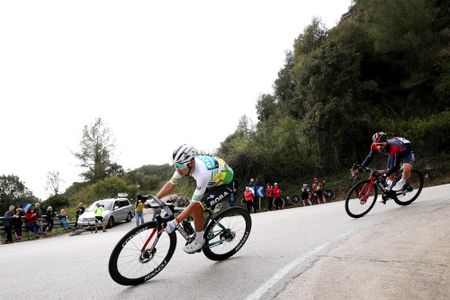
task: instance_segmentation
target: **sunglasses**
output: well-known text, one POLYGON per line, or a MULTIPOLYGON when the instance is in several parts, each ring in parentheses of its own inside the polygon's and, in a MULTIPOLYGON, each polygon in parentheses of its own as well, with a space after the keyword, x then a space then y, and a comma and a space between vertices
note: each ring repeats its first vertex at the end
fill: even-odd
POLYGON ((373 143, 377 146, 381 146, 385 145, 385 142, 381 142, 377 143, 373 143))
POLYGON ((187 166, 187 164, 175 163, 174 166, 176 169, 185 169, 187 166))

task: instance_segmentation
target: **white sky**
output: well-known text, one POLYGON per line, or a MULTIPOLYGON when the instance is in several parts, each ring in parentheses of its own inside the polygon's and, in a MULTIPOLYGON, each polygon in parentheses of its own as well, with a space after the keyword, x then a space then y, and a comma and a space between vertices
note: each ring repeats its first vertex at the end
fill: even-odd
POLYGON ((256 121, 256 102, 260 94, 273 92, 272 86, 279 70, 284 66, 285 50, 292 50, 294 40, 311 21, 314 16, 320 17, 329 28, 335 25, 351 4, 351 0, 340 0, 206 1, 96 1, 94 0, 27 1, 0 1, 0 175, 16 174, 36 196, 45 199, 48 195, 45 189, 48 171, 59 171, 64 182, 61 187, 64 191, 73 181, 82 181, 78 174, 82 172, 72 153, 78 151, 84 125, 91 125, 98 116, 106 121, 116 140, 114 159, 126 169, 133 169, 143 165, 169 163, 173 147, 186 142, 202 150, 211 151, 217 149, 222 141, 236 129, 239 118, 245 114, 256 121))

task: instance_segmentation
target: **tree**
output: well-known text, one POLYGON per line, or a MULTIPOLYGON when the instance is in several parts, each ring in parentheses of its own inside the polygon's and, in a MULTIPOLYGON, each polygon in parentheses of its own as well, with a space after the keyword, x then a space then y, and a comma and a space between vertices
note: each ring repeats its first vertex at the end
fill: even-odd
POLYGON ((49 171, 47 175, 47 183, 45 189, 45 190, 50 192, 50 195, 58 195, 60 190, 60 185, 62 181, 61 177, 60 179, 60 174, 59 172, 54 170, 55 171, 49 171))
POLYGON ((25 185, 18 176, 12 175, 2 175, 0 178, 0 208, 2 212, 6 210, 10 204, 18 205, 26 200, 31 202, 37 200, 32 193, 25 185))
POLYGON ((84 126, 82 139, 80 143, 81 151, 73 155, 81 161, 81 167, 87 168, 87 171, 81 174, 87 181, 95 182, 108 176, 107 169, 111 166, 111 162, 110 158, 114 147, 110 130, 106 125, 106 124, 101 118, 97 118, 91 127, 84 126))

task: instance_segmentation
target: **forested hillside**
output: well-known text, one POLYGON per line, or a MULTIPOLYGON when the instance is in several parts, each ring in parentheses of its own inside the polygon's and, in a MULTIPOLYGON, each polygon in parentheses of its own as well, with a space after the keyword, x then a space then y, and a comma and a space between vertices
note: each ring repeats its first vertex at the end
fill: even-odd
POLYGON ((293 183, 300 178, 310 178, 314 176, 332 176, 350 168, 353 162, 360 162, 368 152, 373 132, 382 130, 393 136, 402 136, 411 140, 415 146, 419 168, 435 169, 437 177, 448 171, 450 142, 450 13, 448 1, 412 0, 378 1, 358 0, 335 28, 327 29, 316 19, 295 39, 293 51, 287 53, 285 63, 274 82, 274 94, 263 94, 256 103, 258 122, 253 129, 243 117, 235 133, 227 137, 221 145, 219 152, 234 168, 239 178, 245 182, 252 175, 262 180, 273 180, 293 183))

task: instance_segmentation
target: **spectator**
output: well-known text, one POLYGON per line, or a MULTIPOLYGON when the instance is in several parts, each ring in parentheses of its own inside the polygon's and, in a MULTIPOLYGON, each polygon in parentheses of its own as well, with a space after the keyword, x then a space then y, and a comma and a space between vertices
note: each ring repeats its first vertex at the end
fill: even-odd
POLYGON ((254 197, 253 194, 248 186, 245 187, 244 196, 244 202, 247 206, 247 210, 250 214, 252 209, 254 197))
POLYGON ((235 206, 237 192, 238 184, 236 180, 234 180, 233 179, 232 184, 233 191, 228 199, 228 207, 230 208, 235 206))
POLYGON ((312 205, 311 200, 311 190, 308 184, 304 183, 301 189, 301 198, 304 206, 306 206, 306 202, 307 203, 310 205, 312 205))
POLYGON ((272 190, 273 195, 274 199, 274 204, 276 208, 276 209, 280 209, 284 207, 284 201, 282 198, 282 193, 279 187, 278 188, 278 183, 274 183, 274 186, 272 190))
POLYGON ((8 210, 5 212, 4 217, 3 223, 5 227, 6 235, 6 242, 4 243, 11 243, 13 242, 12 238, 13 220, 15 213, 15 207, 14 205, 10 205, 8 210))
POLYGON ((63 226, 64 230, 65 230, 69 229, 70 225, 68 221, 68 216, 66 214, 65 209, 61 209, 59 214, 58 217, 61 225, 63 226))
POLYGON ((249 183, 248 185, 253 194, 254 199, 253 200, 253 205, 255 213, 258 210, 259 206, 259 200, 258 190, 260 186, 259 182, 255 178, 251 178, 249 183))
POLYGON ((323 190, 325 183, 325 181, 323 180, 318 181, 320 180, 318 178, 314 178, 313 181, 312 188, 314 195, 315 196, 316 196, 318 204, 320 204, 320 200, 322 200, 323 203, 326 203, 325 194, 324 196, 323 190))
POLYGON ((140 226, 140 225, 144 224, 144 215, 143 211, 144 207, 143 200, 138 199, 136 203, 135 214, 136 222, 136 226, 140 226))
POLYGON ((15 230, 16 236, 16 240, 21 240, 22 238, 22 230, 23 222, 22 218, 24 215, 24 214, 23 210, 19 207, 17 207, 16 210, 15 214, 13 218, 13 225, 15 230))
POLYGON ((271 187, 270 183, 267 183, 265 191, 265 196, 267 200, 267 207, 269 211, 272 210, 273 203, 273 199, 272 186, 271 187))
POLYGON ((25 215, 24 220, 25 218, 25 225, 28 230, 31 231, 36 234, 42 234, 42 232, 37 224, 37 215, 34 209, 29 209, 25 215))
POLYGON ((52 233, 52 230, 54 226, 54 222, 56 215, 51 206, 50 205, 47 209, 46 214, 46 221, 47 223, 44 229, 44 232, 47 232, 52 233))
POLYGON ((39 202, 36 202, 35 205, 34 211, 36 215, 36 224, 39 228, 38 233, 39 231, 41 235, 43 232, 43 228, 41 219, 42 217, 42 211, 39 202))
POLYGON ((78 220, 81 215, 85 212, 85 208, 83 203, 79 203, 77 208, 76 211, 76 215, 75 228, 79 227, 78 226, 78 220))
POLYGON ((106 223, 103 217, 103 215, 104 207, 98 203, 96 204, 96 208, 94 211, 96 221, 95 224, 95 233, 97 233, 98 225, 100 223, 102 224, 103 228, 103 232, 106 232, 105 225, 106 227, 106 223))

